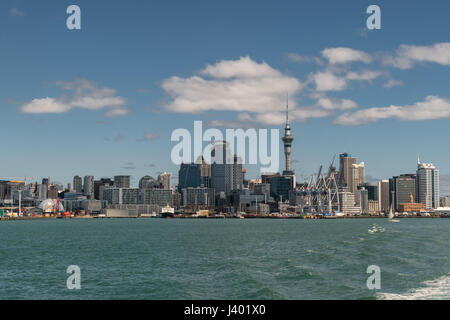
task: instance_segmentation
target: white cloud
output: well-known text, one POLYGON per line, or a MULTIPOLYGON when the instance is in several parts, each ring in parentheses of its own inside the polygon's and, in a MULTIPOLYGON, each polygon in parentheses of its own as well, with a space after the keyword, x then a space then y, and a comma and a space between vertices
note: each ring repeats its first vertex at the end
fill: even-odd
POLYGON ((155 140, 159 138, 159 134, 150 133, 146 133, 142 138, 138 139, 138 141, 150 141, 155 140))
POLYGON ((389 79, 384 85, 385 88, 390 88, 396 86, 402 86, 403 84, 403 82, 402 81, 393 79, 389 79))
MULTIPOLYGON (((242 57, 237 60, 223 60, 214 65, 209 65, 199 73, 205 77, 195 75, 188 78, 183 78, 174 76, 163 81, 162 88, 174 99, 163 107, 167 110, 172 112, 191 113, 199 113, 210 110, 264 113, 283 109, 285 104, 285 94, 289 93, 293 97, 305 86, 296 78, 285 75, 264 62, 258 63, 247 57, 242 57)), ((292 101, 292 107, 295 108, 295 101, 292 101)))
POLYGON ((383 73, 378 71, 366 70, 365 70, 361 72, 348 72, 346 76, 346 79, 351 80, 365 81, 369 81, 374 79, 382 75, 383 73))
POLYGON ((450 99, 445 99, 434 96, 429 96, 422 102, 418 102, 412 105, 400 106, 390 105, 392 106, 387 107, 363 109, 352 113, 346 113, 340 116, 334 121, 336 124, 347 125, 359 125, 367 123, 374 122, 384 119, 394 118, 405 121, 433 120, 436 119, 450 118, 450 99))
POLYGON ((67 112, 74 108, 79 108, 91 110, 106 110, 105 115, 111 117, 126 115, 129 111, 126 105, 126 99, 116 95, 116 90, 108 88, 101 88, 94 82, 84 79, 77 79, 72 82, 57 82, 61 89, 71 94, 68 96, 64 94, 56 98, 47 97, 47 98, 34 99, 20 107, 23 113, 37 114, 48 113, 62 113, 67 112))
POLYGON ((358 108, 358 104, 355 102, 351 100, 347 99, 331 98, 323 96, 322 97, 318 97, 318 99, 316 105, 326 110, 346 110, 351 109, 358 108))
POLYGON ((348 81, 370 81, 375 79, 383 75, 383 72, 368 70, 364 70, 360 72, 356 72, 352 71, 342 75, 343 70, 338 69, 334 68, 329 68, 328 70, 320 72, 313 74, 310 78, 314 82, 316 86, 316 90, 320 92, 331 91, 342 91, 348 87, 348 81))
POLYGON ((11 8, 9 11, 10 16, 17 17, 24 17, 25 15, 25 13, 17 8, 11 8))
POLYGON ((402 69, 408 69, 413 67, 417 63, 422 63, 427 62, 450 66, 450 42, 443 42, 428 46, 402 45, 398 48, 396 54, 392 56, 393 55, 386 56, 383 63, 402 69))
POLYGON ((316 86, 316 90, 321 91, 341 91, 347 88, 347 80, 342 77, 338 76, 331 72, 327 71, 323 72, 319 72, 313 75, 313 81, 315 82, 316 86))
POLYGON ((295 53, 286 53, 286 57, 291 61, 301 63, 308 63, 312 62, 317 64, 319 65, 323 65, 323 61, 320 58, 316 57, 303 56, 299 54, 295 53))
POLYGON ((324 57, 328 60, 330 64, 344 64, 354 62, 360 62, 369 63, 373 60, 368 54, 362 51, 350 48, 338 47, 336 48, 326 48, 321 52, 324 57))
POLYGON ((25 104, 21 108, 22 113, 63 113, 68 111, 72 108, 70 105, 62 101, 57 101, 59 100, 52 98, 49 97, 40 99, 35 99, 25 104))

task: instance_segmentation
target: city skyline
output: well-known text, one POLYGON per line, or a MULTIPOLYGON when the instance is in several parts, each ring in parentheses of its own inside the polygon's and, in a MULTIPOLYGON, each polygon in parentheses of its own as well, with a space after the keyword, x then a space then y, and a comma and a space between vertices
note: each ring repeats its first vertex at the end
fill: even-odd
MULTIPOLYGON (((367 2, 353 1, 343 4, 326 3, 326 13, 321 7, 324 3, 304 4, 288 1, 282 6, 274 2, 248 3, 223 6, 206 2, 179 4, 192 20, 186 27, 180 21, 183 15, 171 11, 169 3, 145 4, 137 2, 117 3, 78 1, 83 15, 82 30, 72 32, 65 28, 65 5, 54 1, 18 4, 14 1, 4 1, 0 6, 0 40, 2 64, 0 102, 4 130, 8 133, 6 155, 0 164, 0 177, 45 177, 66 184, 76 175, 93 175, 97 178, 126 174, 133 176, 133 186, 145 175, 157 176, 157 172, 178 172, 178 167, 170 162, 170 133, 177 128, 191 128, 194 120, 202 120, 210 126, 219 128, 251 126, 282 129, 285 94, 289 92, 291 129, 294 137, 291 166, 300 182, 323 165, 327 166, 335 153, 350 152, 366 163, 366 177, 378 180, 415 171, 417 153, 425 162, 435 164, 441 171, 441 195, 450 193, 450 151, 445 149, 448 117, 448 38, 445 34, 450 22, 443 17, 450 4, 439 2, 439 6, 406 2, 382 3, 382 30, 368 31, 365 26, 367 2), (255 94, 231 96, 232 104, 219 103, 223 93, 215 87, 208 96, 200 84, 194 97, 188 94, 200 82, 240 90, 255 80, 255 94), (99 97, 100 108, 79 101, 87 97, 99 97), (403 8, 407 3, 410 23, 405 23, 403 8), (179 97, 194 101, 194 105, 181 103, 179 97), (115 8, 105 15, 106 6, 115 8), (45 49, 32 50, 36 44, 45 49), (249 15, 253 25, 249 29, 249 15)), ((258 167, 246 166, 248 177, 258 177, 258 167)), ((280 164, 283 163, 283 147, 280 141, 280 164)))

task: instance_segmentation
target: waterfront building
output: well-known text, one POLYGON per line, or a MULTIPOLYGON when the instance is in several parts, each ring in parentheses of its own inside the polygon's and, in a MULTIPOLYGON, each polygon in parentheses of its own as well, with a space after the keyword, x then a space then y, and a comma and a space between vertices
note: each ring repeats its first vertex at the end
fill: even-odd
POLYGON ((214 209, 215 205, 215 192, 213 188, 200 187, 192 188, 194 187, 190 187, 182 189, 182 201, 183 205, 192 211, 195 212, 201 208, 208 209, 214 209))
POLYGON ((393 177, 389 181, 390 186, 390 190, 392 193, 391 198, 391 202, 393 205, 395 210, 400 211, 400 204, 404 203, 408 203, 410 200, 410 195, 416 194, 416 175, 412 174, 404 174, 402 175, 393 177))
POLYGON ((141 203, 145 204, 149 204, 158 205, 162 207, 170 206, 171 207, 179 207, 181 202, 181 197, 179 193, 176 193, 169 189, 141 189, 141 203))
POLYGON ((450 196, 444 196, 441 200, 441 207, 448 207, 446 208, 450 207, 450 196))
POLYGON ((77 175, 78 176, 74 176, 73 181, 73 190, 78 193, 82 193, 82 179, 81 177, 77 175))
POLYGON ((279 176, 271 178, 270 183, 270 193, 273 198, 277 201, 285 201, 289 200, 289 192, 294 189, 293 188, 293 180, 292 176, 279 176))
POLYGON ((375 214, 380 212, 380 201, 368 200, 368 213, 371 214, 375 214))
POLYGON ((233 190, 231 196, 232 200, 231 201, 236 213, 237 212, 247 212, 250 210, 263 209, 263 212, 257 212, 261 214, 264 213, 266 209, 261 207, 260 204, 264 204, 268 200, 265 196, 261 194, 257 195, 258 194, 252 194, 249 189, 244 189, 242 190, 233 190))
POLYGON ((369 203, 368 194, 368 190, 364 188, 366 187, 361 187, 354 193, 355 195, 356 205, 360 207, 361 209, 361 213, 366 214, 370 213, 369 212, 369 208, 368 201, 369 203))
POLYGON ((103 208, 105 208, 107 203, 104 201, 95 200, 81 199, 67 199, 65 198, 60 200, 61 204, 63 205, 66 210, 72 212, 80 210, 84 211, 89 214, 96 214, 100 213, 103 208))
POLYGON ((130 176, 128 175, 120 175, 118 176, 114 176, 114 187, 119 188, 130 188, 130 176))
POLYGON ((160 205, 142 204, 115 204, 113 205, 108 205, 105 211, 108 212, 109 210, 109 216, 112 216, 111 212, 116 212, 116 217, 124 216, 125 217, 151 216, 155 216, 160 214, 160 205), (127 212, 123 215, 117 215, 117 212, 127 212), (116 210, 121 210, 119 211, 113 211, 116 210))
POLYGON ((103 200, 107 201, 108 204, 140 204, 140 189, 134 188, 122 188, 110 187, 103 190, 103 200))
POLYGON ((84 183, 83 190, 88 199, 94 199, 94 176, 85 176, 84 179, 84 183))
POLYGON ((426 212, 427 210, 426 205, 423 203, 416 203, 414 202, 414 198, 412 194, 410 194, 410 201, 407 203, 401 203, 399 207, 399 212, 405 212, 409 213, 414 212, 426 212))
POLYGON ((433 164, 420 163, 418 160, 417 175, 417 198, 418 202, 426 205, 427 210, 439 207, 440 196, 439 179, 439 170, 437 170, 433 164))
POLYGON ((351 192, 344 188, 344 189, 340 190, 339 195, 339 202, 340 206, 339 211, 345 214, 353 215, 357 215, 361 213, 361 207, 357 206, 356 203, 355 198, 355 194, 351 192))

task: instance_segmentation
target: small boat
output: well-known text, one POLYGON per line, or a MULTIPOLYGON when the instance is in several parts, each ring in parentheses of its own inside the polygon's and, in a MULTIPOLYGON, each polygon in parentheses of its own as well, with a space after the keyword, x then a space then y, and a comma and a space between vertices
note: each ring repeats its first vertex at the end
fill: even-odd
POLYGON ((391 204, 388 216, 388 220, 391 222, 394 222, 397 223, 401 221, 397 219, 394 219, 394 215, 393 211, 392 204, 391 204))

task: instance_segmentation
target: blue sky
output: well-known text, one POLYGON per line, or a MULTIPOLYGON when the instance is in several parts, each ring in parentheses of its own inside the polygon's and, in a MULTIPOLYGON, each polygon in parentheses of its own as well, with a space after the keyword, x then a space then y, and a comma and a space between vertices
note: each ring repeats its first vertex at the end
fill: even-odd
MULTIPOLYGON (((136 182, 141 176, 166 171, 176 173, 178 169, 170 160, 172 130, 179 128, 192 129, 194 119, 225 128, 230 126, 280 128, 286 90, 291 94, 294 168, 300 180, 316 171, 320 164, 328 165, 334 154, 349 152, 366 163, 366 174, 374 178, 388 178, 393 175, 415 171, 417 154, 426 162, 432 162, 440 169, 445 188, 446 175, 450 173, 450 150, 448 146, 450 60, 449 55, 450 3, 445 1, 189 1, 22 1, 5 0, 0 3, 0 97, 3 155, 0 164, 0 177, 46 177, 64 183, 71 182, 73 175, 112 176, 118 174, 131 174, 136 182), (82 30, 70 31, 66 28, 66 8, 73 3, 81 7, 82 30), (382 30, 366 30, 366 7, 378 3, 382 14, 382 30), (223 87, 231 84, 234 94, 224 97, 223 87), (223 70, 231 70, 232 76, 228 79, 223 70)), ((248 165, 248 176, 255 178, 259 170, 248 165)), ((285 160, 280 149, 281 163, 285 160)))

